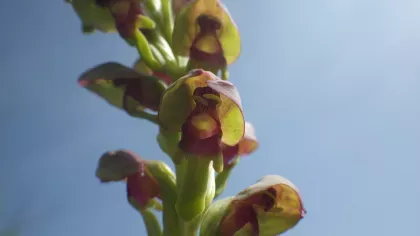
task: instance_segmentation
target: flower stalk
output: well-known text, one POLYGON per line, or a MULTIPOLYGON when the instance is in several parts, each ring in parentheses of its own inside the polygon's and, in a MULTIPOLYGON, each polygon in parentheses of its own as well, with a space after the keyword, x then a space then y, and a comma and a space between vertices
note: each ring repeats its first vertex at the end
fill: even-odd
POLYGON ((279 176, 269 175, 236 195, 215 201, 229 184, 229 178, 244 157, 253 153, 260 146, 253 127, 245 118, 239 91, 230 80, 229 67, 240 56, 241 44, 239 31, 231 15, 221 0, 67 0, 79 17, 83 34, 90 34, 100 31, 104 33, 118 33, 127 44, 137 50, 139 57, 132 67, 115 62, 105 62, 82 73, 78 81, 79 85, 101 98, 114 107, 133 117, 147 120, 158 128, 156 140, 161 150, 169 157, 175 168, 175 174, 164 161, 144 159, 131 151, 121 149, 104 153, 99 159, 95 175, 101 183, 117 182, 125 185, 128 203, 141 214, 148 236, 233 236, 278 235, 290 230, 303 218, 305 211, 298 189, 289 181, 279 176), (162 212, 161 222, 156 216, 154 211, 162 212))

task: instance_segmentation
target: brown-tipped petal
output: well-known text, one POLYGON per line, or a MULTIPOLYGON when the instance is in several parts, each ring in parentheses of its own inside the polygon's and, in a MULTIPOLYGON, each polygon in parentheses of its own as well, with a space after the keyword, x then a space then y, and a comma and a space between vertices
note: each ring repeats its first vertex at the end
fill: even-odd
POLYGON ((112 105, 125 110, 130 113, 147 108, 154 111, 157 111, 160 102, 161 96, 166 88, 159 78, 142 74, 132 69, 115 62, 108 62, 90 69, 81 75, 78 82, 82 86, 103 98, 112 105))
POLYGON ((96 170, 96 175, 100 180, 101 182, 120 181, 124 180, 129 176, 141 171, 142 171, 143 167, 143 160, 137 155, 129 151, 123 150, 116 150, 118 151, 107 152, 101 156, 99 160, 97 169, 96 170))

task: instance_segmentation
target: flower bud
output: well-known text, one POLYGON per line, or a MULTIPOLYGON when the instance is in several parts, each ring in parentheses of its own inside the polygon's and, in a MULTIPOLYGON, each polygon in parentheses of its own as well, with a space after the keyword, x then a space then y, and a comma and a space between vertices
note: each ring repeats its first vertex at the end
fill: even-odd
POLYGON ((103 98, 112 105, 124 110, 131 115, 143 110, 148 109, 153 111, 157 111, 160 103, 161 97, 166 88, 166 86, 158 77, 142 74, 120 64, 112 62, 108 62, 90 69, 81 75, 79 79, 79 84, 87 89, 103 98))
POLYGON ((116 150, 118 151, 108 152, 101 156, 96 172, 96 176, 100 179, 101 182, 119 181, 126 180, 127 194, 128 201, 137 209, 140 210, 146 209, 153 201, 155 197, 160 198, 160 187, 155 177, 153 176, 148 168, 149 162, 141 159, 140 157, 132 152, 124 150, 116 150))

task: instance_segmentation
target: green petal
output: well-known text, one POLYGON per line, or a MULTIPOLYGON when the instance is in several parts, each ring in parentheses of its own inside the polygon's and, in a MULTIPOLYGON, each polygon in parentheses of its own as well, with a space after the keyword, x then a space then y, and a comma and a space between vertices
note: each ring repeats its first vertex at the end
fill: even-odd
POLYGON ((223 32, 221 33, 220 40, 224 53, 224 55, 228 65, 231 64, 236 61, 240 54, 241 49, 241 45, 240 34, 236 25, 227 9, 224 5, 220 3, 225 12, 223 21, 224 22, 223 32))
POLYGON ((208 86, 221 94, 221 98, 222 102, 218 109, 219 117, 221 123, 221 127, 223 134, 222 138, 222 142, 230 146, 233 146, 239 143, 242 139, 244 135, 245 131, 245 122, 244 117, 242 112, 241 101, 239 93, 234 85, 228 81, 222 80, 218 78, 216 79, 207 81, 208 86))
POLYGON ((199 32, 199 28, 196 22, 198 17, 202 15, 210 16, 220 21, 222 25, 219 36, 219 42, 221 43, 225 58, 228 64, 232 63, 239 57, 241 46, 240 34, 234 22, 225 6, 218 0, 195 0, 184 7, 176 17, 172 41, 173 49, 176 54, 183 56, 189 56, 189 51, 193 41, 199 32))
POLYGON ((156 77, 143 74, 141 74, 132 69, 117 63, 109 62, 97 66, 87 71, 80 76, 79 80, 79 84, 94 93, 105 99, 108 103, 121 109, 123 109, 123 100, 126 87, 125 85, 116 85, 115 83, 123 79, 130 82, 139 87, 130 87, 141 92, 137 95, 142 99, 140 101, 131 97, 127 98, 127 105, 130 109, 129 113, 132 112, 144 110, 145 107, 156 111, 159 105, 161 96, 166 88, 165 84, 156 77))
POLYGON ((83 25, 88 25, 103 32, 118 32, 115 26, 115 22, 113 17, 108 9, 100 7, 95 4, 95 0, 73 0, 71 3, 74 10, 82 21, 83 25))

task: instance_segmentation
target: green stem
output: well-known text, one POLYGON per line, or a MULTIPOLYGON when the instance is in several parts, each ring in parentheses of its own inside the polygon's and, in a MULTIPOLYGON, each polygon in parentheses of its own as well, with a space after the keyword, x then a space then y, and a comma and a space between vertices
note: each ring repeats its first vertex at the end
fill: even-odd
POLYGON ((224 80, 228 80, 229 76, 229 71, 227 67, 225 67, 221 69, 221 78, 224 80))
POLYGON ((157 219, 154 213, 147 209, 145 210, 143 210, 140 212, 143 218, 144 223, 146 227, 147 233, 148 236, 161 236, 162 234, 162 230, 158 220, 157 219))
POLYGON ((145 8, 146 8, 152 19, 156 22, 157 26, 157 30, 161 31, 164 37, 168 42, 171 46, 172 42, 173 21, 171 1, 169 0, 164 0, 160 1, 160 3, 157 3, 157 0, 144 0, 145 8), (159 5, 160 4, 160 8, 158 9, 159 5))
POLYGON ((155 59, 150 48, 148 40, 145 37, 138 29, 134 33, 134 41, 136 48, 146 64, 154 71, 159 70, 161 67, 160 63, 155 59))
POLYGON ((212 191, 212 200, 214 196, 214 178, 210 175, 215 173, 212 166, 212 160, 196 156, 188 156, 186 161, 187 165, 183 172, 182 181, 179 186, 176 207, 178 214, 184 221, 189 221, 193 220, 202 213, 206 209, 208 201, 208 196, 212 191))
POLYGON ((164 162, 160 161, 149 161, 149 169, 158 182, 161 190, 162 201, 163 205, 163 226, 164 224, 163 236, 183 236, 178 233, 180 233, 178 216, 176 211, 175 206, 177 199, 177 188, 175 182, 175 177, 170 169, 164 162))
POLYGON ((163 207, 162 203, 155 199, 151 199, 153 200, 149 200, 149 202, 148 207, 149 207, 157 211, 163 211, 163 207))
POLYGON ((174 25, 174 21, 172 13, 172 1, 168 0, 163 0, 161 1, 162 5, 163 23, 162 28, 163 26, 163 34, 169 45, 172 45, 172 34, 174 25))
POLYGON ((197 236, 198 234, 198 230, 200 221, 199 219, 188 222, 182 222, 180 228, 180 235, 183 236, 197 236))
POLYGON ((224 170, 218 174, 217 175, 215 181, 216 186, 215 197, 213 198, 217 198, 220 194, 222 194, 227 184, 227 181, 234 167, 235 166, 237 165, 240 159, 238 156, 233 163, 229 166, 224 168, 224 170))
MULTIPOLYGON (((199 220, 195 220, 187 222, 185 221, 181 218, 179 218, 180 230, 180 235, 183 236, 196 236, 198 232, 198 229, 200 221, 199 220)), ((176 167, 176 183, 178 191, 182 188, 183 180, 185 176, 185 172, 188 164, 186 159, 184 159, 180 161, 180 162, 176 167)))
POLYGON ((158 119, 157 115, 148 113, 149 112, 142 111, 140 110, 132 113, 130 113, 128 114, 134 117, 145 119, 153 123, 158 124, 158 119))

